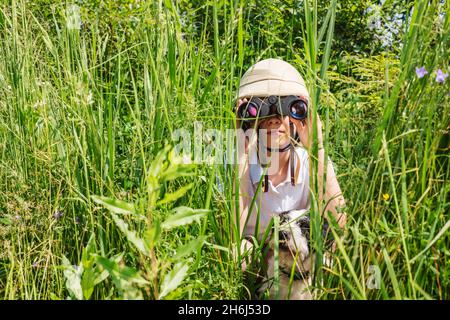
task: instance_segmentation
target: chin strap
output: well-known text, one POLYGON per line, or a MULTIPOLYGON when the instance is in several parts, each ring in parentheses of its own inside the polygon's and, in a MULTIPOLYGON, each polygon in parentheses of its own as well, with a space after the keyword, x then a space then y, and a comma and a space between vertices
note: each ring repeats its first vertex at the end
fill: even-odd
MULTIPOLYGON (((266 173, 264 175, 264 180, 262 184, 262 188, 264 192, 268 192, 268 177, 267 170, 266 173)), ((257 142, 257 154, 258 160, 260 164, 263 169, 269 166, 267 164, 263 164, 260 159, 259 150, 259 136, 257 136, 258 141, 257 142)))
MULTIPOLYGON (((294 143, 291 142, 290 145, 290 164, 291 182, 292 186, 295 186, 295 178, 294 161, 295 156, 294 143)), ((295 135, 295 132, 293 123, 290 121, 289 120, 290 128, 290 139, 294 139, 295 135)))
POLYGON ((290 148, 291 144, 289 142, 285 147, 281 148, 274 148, 266 147, 267 151, 272 152, 284 152, 288 150, 290 148))

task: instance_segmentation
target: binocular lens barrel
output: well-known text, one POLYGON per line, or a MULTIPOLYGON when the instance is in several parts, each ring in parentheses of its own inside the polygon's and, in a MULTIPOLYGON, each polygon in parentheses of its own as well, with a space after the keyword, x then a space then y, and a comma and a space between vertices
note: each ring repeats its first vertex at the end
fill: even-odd
POLYGON ((241 118, 255 118, 258 114, 259 106, 252 102, 244 102, 246 103, 242 103, 239 110, 239 114, 241 118))
POLYGON ((300 120, 306 118, 307 112, 305 103, 303 101, 299 100, 294 102, 290 105, 290 115, 294 118, 298 120, 300 120))
POLYGON ((287 100, 282 101, 281 106, 277 105, 277 109, 271 106, 275 106, 278 101, 275 96, 270 96, 268 100, 269 104, 264 102, 260 99, 257 99, 256 102, 252 101, 245 102, 240 105, 238 114, 242 119, 253 118, 246 121, 253 121, 258 115, 262 117, 265 116, 278 114, 285 115, 289 114, 292 117, 297 120, 304 120, 307 116, 307 104, 302 100, 297 98, 291 99, 294 97, 288 97, 287 100))

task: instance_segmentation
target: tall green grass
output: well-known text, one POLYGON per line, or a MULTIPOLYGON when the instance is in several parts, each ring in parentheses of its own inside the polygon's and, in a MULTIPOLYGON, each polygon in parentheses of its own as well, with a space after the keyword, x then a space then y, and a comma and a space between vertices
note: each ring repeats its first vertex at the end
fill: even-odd
MULTIPOLYGON (((338 178, 347 202, 348 223, 341 238, 336 232, 337 246, 332 267, 316 266, 318 299, 449 299, 449 287, 448 128, 449 119, 448 84, 436 84, 432 70, 448 70, 448 13, 440 26, 437 20, 439 1, 416 1, 399 57, 391 54, 374 57, 346 57, 350 77, 336 71, 333 50, 334 20, 337 13, 337 1, 331 1, 326 17, 318 17, 318 1, 304 1, 302 29, 288 29, 284 35, 274 34, 264 46, 250 35, 249 9, 244 1, 216 1, 191 10, 203 13, 203 23, 196 31, 184 18, 176 1, 156 1, 141 6, 133 35, 105 32, 99 20, 84 21, 81 29, 67 27, 66 4, 57 6, 50 20, 43 17, 22 0, 1 4, 0 18, 0 296, 5 299, 52 299, 177 298, 210 299, 249 298, 252 293, 243 284, 240 263, 231 259, 234 202, 232 185, 234 170, 231 166, 177 165, 171 155, 171 133, 182 127, 194 133, 194 121, 202 121, 203 128, 234 128, 232 106, 240 75, 257 60, 270 57, 286 58, 305 75, 313 101, 313 117, 319 114, 324 124, 325 148, 336 166, 338 178), (416 78, 415 67, 424 65, 430 73, 422 79, 416 78), (301 36, 304 47, 294 47, 291 39, 301 36), (277 46, 281 38, 289 48, 288 53, 277 46), (256 56, 248 55, 256 47, 256 56)), ((312 202, 313 227, 319 228, 320 203, 312 202)), ((320 254, 322 247, 320 237, 314 237, 314 247, 320 254)), ((318 192, 317 182, 311 178, 313 196, 318 192)), ((193 150, 202 145, 198 139, 192 142, 193 150)))

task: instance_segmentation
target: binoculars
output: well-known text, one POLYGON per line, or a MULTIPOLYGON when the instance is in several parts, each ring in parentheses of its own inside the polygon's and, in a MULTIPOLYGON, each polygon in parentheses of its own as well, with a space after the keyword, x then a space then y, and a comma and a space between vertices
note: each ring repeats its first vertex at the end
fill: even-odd
POLYGON ((239 106, 238 115, 245 124, 260 118, 275 115, 279 115, 283 116, 288 115, 297 120, 304 120, 307 116, 307 102, 294 95, 281 97, 272 95, 262 99, 258 97, 253 97, 248 101, 243 103, 239 106))

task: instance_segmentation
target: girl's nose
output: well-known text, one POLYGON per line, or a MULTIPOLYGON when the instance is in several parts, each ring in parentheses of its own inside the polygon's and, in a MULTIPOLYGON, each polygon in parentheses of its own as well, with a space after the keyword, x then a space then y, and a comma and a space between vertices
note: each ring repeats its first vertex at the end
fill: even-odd
POLYGON ((268 119, 268 123, 266 123, 270 126, 276 125, 280 125, 281 124, 281 120, 279 116, 274 116, 268 119))

